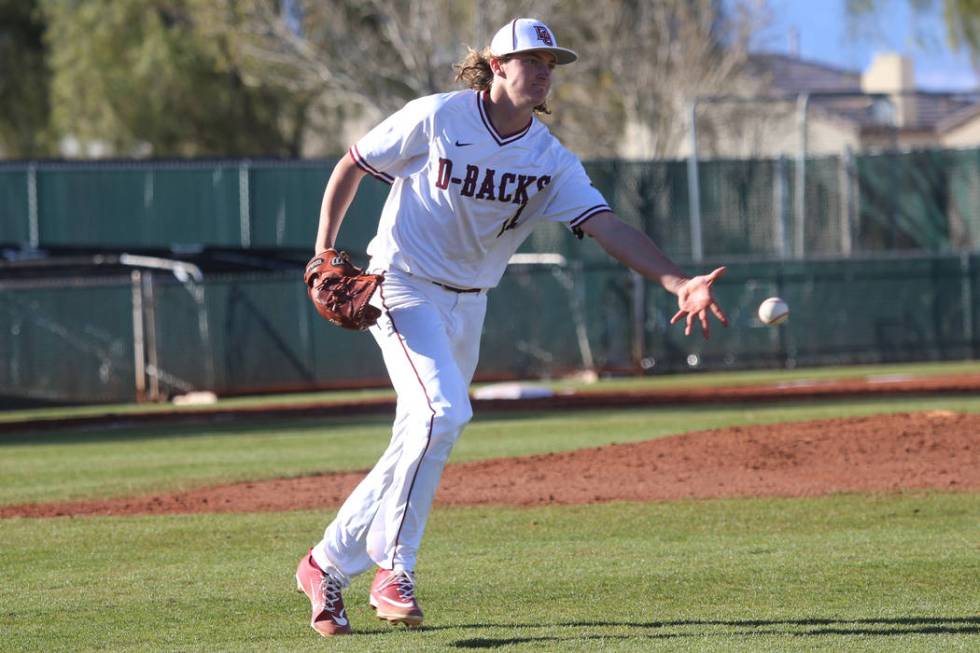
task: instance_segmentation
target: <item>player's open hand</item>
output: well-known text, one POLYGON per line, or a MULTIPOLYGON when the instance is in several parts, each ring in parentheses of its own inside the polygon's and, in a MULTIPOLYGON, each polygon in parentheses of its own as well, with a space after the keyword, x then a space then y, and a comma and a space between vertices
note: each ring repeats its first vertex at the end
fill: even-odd
POLYGON ((677 292, 679 309, 669 323, 674 324, 686 316, 685 335, 691 335, 695 320, 699 320, 705 340, 710 337, 710 326, 708 316, 708 310, 725 326, 729 325, 727 318, 715 299, 711 290, 713 283, 726 272, 726 267, 719 267, 708 274, 696 276, 690 279, 681 286, 677 292))

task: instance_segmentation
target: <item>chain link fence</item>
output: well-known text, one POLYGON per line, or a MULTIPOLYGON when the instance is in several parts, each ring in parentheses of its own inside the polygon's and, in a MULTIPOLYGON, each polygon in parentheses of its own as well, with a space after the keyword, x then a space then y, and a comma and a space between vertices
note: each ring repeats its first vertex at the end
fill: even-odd
MULTIPOLYGON (((554 378, 585 370, 609 374, 741 369, 976 358, 980 347, 980 256, 963 254, 734 263, 715 289, 731 320, 729 329, 714 328, 711 340, 684 336, 680 327, 667 324, 675 309, 671 296, 611 263, 585 265, 559 260, 512 265, 499 288, 491 293, 477 379, 554 378), (778 328, 763 327, 754 313, 761 300, 772 295, 784 296, 794 311, 789 322, 778 328)), ((388 379, 372 337, 332 327, 311 308, 298 270, 294 273, 235 274, 210 276, 198 283, 160 272, 136 271, 128 277, 43 281, 0 282, 0 397, 10 401, 91 402, 156 401, 199 389, 229 394, 385 385, 388 379)))

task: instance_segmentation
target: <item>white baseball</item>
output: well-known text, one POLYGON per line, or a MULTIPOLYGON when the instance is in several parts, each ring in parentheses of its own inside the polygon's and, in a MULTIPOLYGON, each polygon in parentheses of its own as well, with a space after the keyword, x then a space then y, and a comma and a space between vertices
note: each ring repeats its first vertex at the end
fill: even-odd
POLYGON ((771 297, 764 300, 760 305, 758 311, 758 316, 762 323, 770 326, 774 326, 782 323, 788 319, 789 315, 789 308, 785 301, 778 297, 771 297))

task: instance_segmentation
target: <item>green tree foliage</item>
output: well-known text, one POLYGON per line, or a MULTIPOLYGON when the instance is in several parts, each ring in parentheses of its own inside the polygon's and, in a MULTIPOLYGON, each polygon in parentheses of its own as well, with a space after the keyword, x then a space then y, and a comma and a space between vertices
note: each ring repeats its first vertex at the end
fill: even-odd
POLYGON ((189 156, 296 155, 302 121, 289 120, 295 109, 294 99, 270 85, 249 86, 228 55, 228 41, 222 38, 202 39, 202 26, 195 21, 195 0, 41 0, 48 26, 45 40, 50 51, 52 122, 56 134, 103 145, 108 153, 120 155, 189 156))
POLYGON ((311 144, 310 153, 343 150, 349 143, 342 131, 356 123, 372 124, 414 98, 453 88, 453 65, 465 52, 462 43, 481 43, 487 35, 474 40, 474 26, 507 21, 516 4, 507 0, 484 0, 480 3, 451 0, 287 0, 198 0, 199 15, 212 36, 227 41, 233 62, 260 86, 278 85, 299 96, 313 99, 308 118, 316 124, 317 143, 311 144))
POLYGON ((49 153, 46 129, 49 115, 48 90, 49 73, 45 61, 45 50, 42 38, 44 27, 36 2, 32 0, 0 0, 0 155, 15 158, 25 158, 45 155, 49 153))
POLYGON ((38 134, 50 134, 46 144, 80 143, 78 154, 122 156, 315 156, 342 152, 355 136, 414 97, 454 89, 452 64, 464 57, 467 45, 480 49, 498 27, 514 16, 529 15, 545 19, 581 57, 579 64, 559 72, 551 125, 560 138, 584 157, 617 156, 625 145, 633 156, 675 156, 683 137, 684 103, 696 93, 752 92, 738 80, 753 22, 721 9, 759 4, 745 0, 618 0, 614 4, 582 0, 279 0, 0 0, 0 17, 14 16, 0 27, 0 35, 23 31, 16 60, 31 83, 0 74, 0 84, 18 84, 28 92, 3 94, 18 99, 20 114, 6 109, 0 119, 0 147, 8 152, 38 153, 38 134), (32 146, 8 145, 11 137, 33 138, 32 146), (19 63, 34 56, 34 68, 19 63))

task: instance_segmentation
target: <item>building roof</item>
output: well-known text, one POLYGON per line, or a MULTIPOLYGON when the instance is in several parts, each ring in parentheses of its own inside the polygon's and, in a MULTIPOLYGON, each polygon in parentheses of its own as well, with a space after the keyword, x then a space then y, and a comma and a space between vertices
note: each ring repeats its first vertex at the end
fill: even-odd
MULTIPOLYGON (((897 109, 894 104, 894 98, 884 94, 869 94, 862 90, 862 73, 802 59, 790 55, 775 53, 758 53, 750 55, 748 69, 752 75, 768 81, 770 94, 783 96, 810 93, 810 105, 832 117, 852 123, 862 129, 877 129, 894 126, 897 119, 897 109)), ((901 125, 901 129, 942 132, 980 115, 980 98, 977 93, 919 91, 913 90, 900 96, 910 104, 912 120, 901 125)))
POLYGON ((775 53, 756 53, 749 56, 748 69, 753 76, 767 79, 772 90, 781 94, 790 94, 808 92, 826 92, 861 91, 861 73, 849 71, 818 62, 808 61, 790 55, 775 53))

